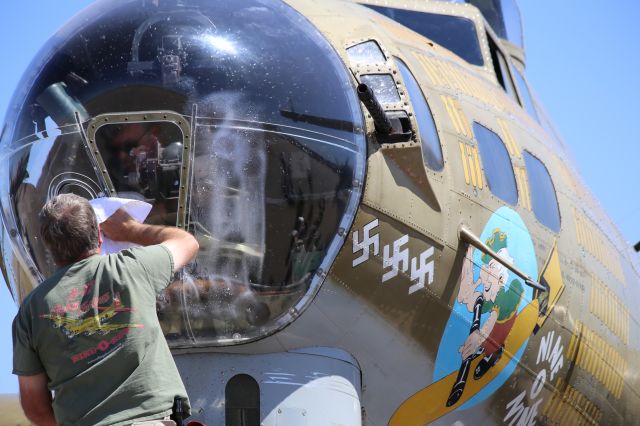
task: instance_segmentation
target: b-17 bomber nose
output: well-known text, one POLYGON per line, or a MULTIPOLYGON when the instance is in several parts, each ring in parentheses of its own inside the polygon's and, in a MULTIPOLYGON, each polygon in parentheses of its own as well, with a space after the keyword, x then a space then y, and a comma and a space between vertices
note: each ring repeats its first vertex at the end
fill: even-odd
POLYGON ((183 227, 196 236, 201 248, 197 259, 180 274, 158 300, 158 311, 166 335, 171 345, 221 345, 248 342, 273 333, 294 320, 311 302, 345 237, 358 205, 364 172, 365 144, 361 111, 349 73, 335 51, 313 25, 291 7, 278 1, 110 0, 93 4, 61 29, 38 54, 15 93, 3 130, 0 154, 4 165, 0 174, 2 210, 5 230, 2 243, 5 272, 15 295, 25 295, 39 281, 56 270, 38 235, 37 213, 46 200, 58 194, 72 192, 90 199, 111 196, 148 201, 153 207, 145 222, 183 227))

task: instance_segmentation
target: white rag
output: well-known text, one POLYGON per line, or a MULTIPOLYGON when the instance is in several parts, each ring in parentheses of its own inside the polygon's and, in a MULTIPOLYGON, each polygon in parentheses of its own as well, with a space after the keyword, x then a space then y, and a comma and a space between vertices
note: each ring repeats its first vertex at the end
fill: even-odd
MULTIPOLYGON (((97 198, 90 201, 97 218, 98 223, 102 223, 114 213, 117 209, 122 208, 133 218, 139 222, 143 222, 151 211, 152 205, 143 201, 138 200, 110 197, 97 198)), ((112 241, 102 234, 102 243, 101 254, 106 255, 114 253, 124 249, 137 246, 136 244, 130 242, 120 241, 112 241)))

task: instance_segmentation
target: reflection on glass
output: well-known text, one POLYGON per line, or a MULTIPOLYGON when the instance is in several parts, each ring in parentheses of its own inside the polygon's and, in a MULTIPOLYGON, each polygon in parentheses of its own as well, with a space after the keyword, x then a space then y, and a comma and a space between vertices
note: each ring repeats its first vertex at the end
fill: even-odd
POLYGON ((63 35, 68 39, 48 43, 33 68, 40 71, 20 89, 27 96, 8 111, 19 111, 8 116, 8 128, 15 128, 12 138, 17 141, 34 133, 33 126, 49 114, 59 126, 75 122, 74 112, 80 112, 81 122, 102 113, 167 110, 190 116, 196 103, 200 110, 214 108, 207 99, 216 94, 242 95, 242 106, 232 112, 237 119, 291 124, 291 117, 316 117, 340 123, 342 129, 353 129, 352 106, 344 92, 352 88, 349 79, 344 78, 345 68, 333 49, 310 23, 283 2, 272 0, 235 0, 231 2, 174 1, 113 0, 108 9, 92 14, 89 9, 85 15, 70 23, 63 35))
POLYGON ((386 58, 377 43, 371 40, 348 48, 347 53, 351 62, 354 64, 366 65, 386 63, 386 58))
POLYGON ((383 104, 388 103, 395 103, 400 102, 400 97, 395 82, 390 74, 371 74, 367 75, 361 75, 361 81, 372 89, 378 101, 383 104))
POLYGON ((493 194, 510 204, 515 206, 518 197, 513 169, 507 149, 497 134, 474 121, 473 126, 474 134, 478 143, 484 171, 487 180, 487 184, 493 194))
POLYGON ((474 22, 466 18, 455 16, 428 13, 364 4, 368 7, 392 19, 431 40, 454 53, 471 64, 482 66, 484 62, 474 22))
POLYGON ((3 216, 13 245, 19 248, 34 277, 49 276, 55 267, 38 242, 37 213, 48 197, 70 191, 88 198, 105 195, 104 175, 96 173, 75 120, 81 121, 87 134, 94 131, 98 151, 119 196, 146 200, 154 206, 146 222, 176 225, 176 207, 181 185, 187 190, 185 221, 202 246, 200 256, 157 302, 162 324, 171 345, 213 345, 243 342, 269 335, 295 319, 313 299, 323 279, 319 269, 328 270, 344 240, 337 230, 349 228, 357 207, 364 173, 365 144, 361 110, 349 72, 336 52, 311 23, 284 2, 273 0, 236 0, 232 2, 113 0, 107 8, 97 3, 74 20, 43 49, 20 88, 9 113, 1 147, 4 174, 0 176, 3 216), (186 118, 192 127, 192 176, 181 182, 183 134, 171 122, 109 123, 90 131, 85 126, 101 114, 168 111, 186 118), (60 130, 57 135, 44 123, 49 116, 60 130))
POLYGON ((198 339, 239 342, 254 338, 262 330, 281 326, 292 315, 291 311, 308 291, 319 266, 326 256, 347 211, 355 163, 355 152, 342 142, 325 136, 313 141, 279 131, 219 125, 197 127, 194 165, 194 186, 191 193, 189 230, 197 237, 201 247, 196 261, 182 279, 171 286, 160 303, 160 313, 167 335, 177 343, 198 339), (189 326, 187 331, 180 326, 186 315, 189 326), (182 297, 187 303, 177 303, 182 297))
POLYGON ((523 37, 521 16, 519 8, 515 0, 502 0, 502 10, 505 23, 507 37, 508 41, 521 48, 523 48, 523 37))
POLYGON ((516 102, 518 102, 518 100, 509 71, 508 65, 504 55, 498 48, 489 35, 487 33, 494 69, 498 82, 509 96, 516 102))
POLYGON ((554 186, 546 167, 540 160, 528 152, 523 150, 523 155, 525 162, 529 184, 533 211, 540 222, 555 232, 560 232, 560 215, 554 186))
POLYGON ((395 58, 399 69, 410 96, 415 113, 419 129, 422 147, 423 161, 430 169, 438 171, 443 169, 444 164, 440 142, 431 111, 417 82, 405 64, 400 59, 395 58))
POLYGON ((216 49, 225 53, 232 54, 238 54, 237 49, 233 42, 225 38, 211 35, 207 35, 202 37, 202 40, 214 47, 216 49))
POLYGON ((40 240, 38 220, 38 213, 48 198, 55 194, 72 192, 87 198, 93 198, 103 193, 98 185, 95 172, 90 162, 80 133, 72 132, 62 133, 59 129, 51 128, 45 132, 35 135, 31 142, 24 144, 15 151, 3 147, 1 156, 3 163, 9 164, 8 174, 12 177, 9 181, 3 179, 2 198, 3 215, 7 220, 4 225, 11 229, 15 229, 21 241, 16 246, 24 249, 23 256, 28 263, 33 262, 34 273, 40 277, 45 277, 54 272, 57 267, 40 240))
POLYGON ((109 124, 100 127, 96 133, 96 143, 118 196, 125 198, 139 199, 151 203, 153 207, 146 221, 148 223, 168 225, 175 225, 180 183, 180 169, 182 162, 183 136, 179 127, 174 124, 166 122, 145 122, 141 123, 109 124))
POLYGON ((519 8, 515 0, 494 0, 490 1, 484 0, 467 0, 468 3, 472 4, 478 8, 498 37, 506 40, 523 49, 523 41, 521 17, 519 8))
POLYGON ((27 176, 25 179, 25 183, 37 184, 37 183, 40 178, 44 168, 48 154, 51 149, 56 138, 61 135, 62 132, 58 129, 53 121, 50 117, 46 117, 45 122, 46 127, 45 128, 44 133, 38 133, 40 140, 32 145, 28 163, 27 166, 27 176))
POLYGON ((534 103, 526 83, 523 76, 517 68, 512 66, 511 68, 514 73, 516 82, 523 106, 532 118, 533 118, 537 121, 539 120, 537 114, 534 103))

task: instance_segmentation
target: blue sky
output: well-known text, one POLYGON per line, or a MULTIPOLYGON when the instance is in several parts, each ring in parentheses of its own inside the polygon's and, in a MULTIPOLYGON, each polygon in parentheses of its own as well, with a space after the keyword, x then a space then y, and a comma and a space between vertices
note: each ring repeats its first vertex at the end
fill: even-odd
MULTIPOLYGON (((632 244, 640 240, 640 198, 633 173, 640 158, 639 121, 640 80, 636 75, 640 67, 637 42, 640 38, 640 28, 635 21, 640 11, 640 4, 633 0, 620 0, 610 3, 569 0, 519 0, 524 22, 525 45, 527 52, 527 76, 573 153, 583 178, 622 231, 624 237, 632 244)), ((23 72, 44 42, 75 13, 92 2, 88 0, 30 0, 5 2, 0 19, 0 38, 3 42, 3 61, 0 85, 0 119, 4 118, 8 102, 23 72)), ((11 374, 11 324, 16 308, 6 287, 2 285, 0 289, 0 342, 5 349, 0 352, 0 393, 17 392, 17 380, 11 374)))

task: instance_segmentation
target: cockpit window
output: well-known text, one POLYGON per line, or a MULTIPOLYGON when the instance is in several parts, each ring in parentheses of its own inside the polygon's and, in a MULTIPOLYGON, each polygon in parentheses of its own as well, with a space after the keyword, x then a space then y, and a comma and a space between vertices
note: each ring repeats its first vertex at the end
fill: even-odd
POLYGON ((431 40, 456 54, 470 64, 482 66, 484 62, 474 21, 463 17, 412 11, 408 10, 372 5, 368 3, 364 5, 392 19, 431 40))
POLYGON ((519 8, 515 0, 502 0, 502 9, 506 30, 507 40, 520 48, 524 48, 522 24, 521 16, 519 8))
POLYGON ((466 2, 478 7, 485 18, 498 37, 506 40, 523 49, 523 41, 521 17, 519 9, 515 0, 466 0, 466 2))
POLYGON ((515 102, 519 102, 509 70, 508 64, 504 55, 497 46, 488 33, 487 38, 489 42, 490 51, 495 72, 498 82, 505 91, 515 102))

